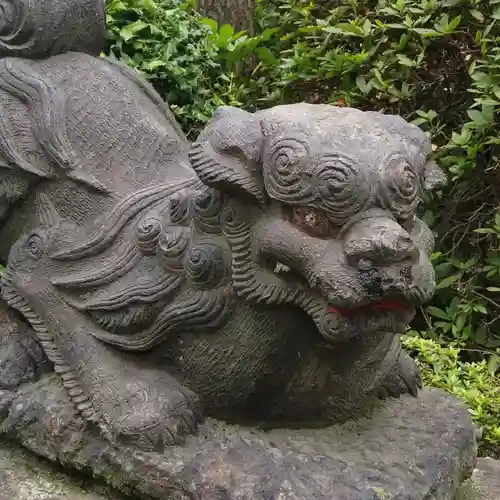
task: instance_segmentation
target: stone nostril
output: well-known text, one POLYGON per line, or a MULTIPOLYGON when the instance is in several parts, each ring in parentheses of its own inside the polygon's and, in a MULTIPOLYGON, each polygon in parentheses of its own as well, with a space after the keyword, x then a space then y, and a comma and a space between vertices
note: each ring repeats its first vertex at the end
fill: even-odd
POLYGON ((385 266, 413 261, 418 257, 418 251, 414 240, 407 231, 394 221, 384 219, 382 220, 366 220, 359 224, 352 227, 345 237, 344 242, 344 251, 348 265, 360 271, 367 271, 380 266, 385 266))
POLYGON ((345 250, 347 260, 351 266, 362 272, 371 270, 379 266, 384 266, 406 262, 410 263, 418 257, 418 250, 411 238, 397 235, 393 238, 387 238, 375 239, 371 241, 369 246, 361 244, 350 244, 345 250))
POLYGON ((399 235, 395 242, 394 249, 395 253, 400 255, 402 259, 407 258, 413 258, 418 253, 415 243, 412 238, 408 235, 399 235))

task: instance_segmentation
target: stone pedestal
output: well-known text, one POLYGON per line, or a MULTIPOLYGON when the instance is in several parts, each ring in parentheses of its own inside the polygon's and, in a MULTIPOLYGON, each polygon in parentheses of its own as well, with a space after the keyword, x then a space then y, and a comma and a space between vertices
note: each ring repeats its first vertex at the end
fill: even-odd
POLYGON ((159 499, 195 500, 451 500, 461 482, 471 475, 476 461, 476 431, 466 409, 455 399, 438 390, 423 389, 418 398, 406 397, 384 401, 363 418, 342 425, 316 430, 275 430, 268 432, 208 420, 203 426, 198 437, 189 439, 185 446, 168 448, 164 453, 145 453, 132 449, 116 448, 104 441, 98 432, 77 415, 56 375, 47 371, 50 367, 27 328, 15 315, 0 308, 0 433, 38 455, 76 471, 102 479, 122 492, 159 499))
POLYGON ((500 500, 500 461, 490 458, 482 458, 478 460, 472 477, 462 484, 454 500, 500 500))
POLYGON ((146 494, 158 499, 263 500, 305 499, 318 500, 368 500, 387 499, 410 500, 451 499, 460 483, 472 473, 476 456, 475 430, 465 409, 454 399, 437 390, 424 390, 418 399, 407 397, 386 402, 370 416, 344 425, 318 430, 278 430, 267 432, 207 421, 198 438, 190 439, 186 446, 169 448, 164 454, 142 453, 132 449, 114 449, 76 415, 56 376, 44 376, 40 381, 23 386, 14 398, 8 415, 1 425, 1 432, 21 443, 26 448, 51 460, 104 479, 118 489, 134 494, 146 494))
POLYGON ((89 485, 85 479, 72 477, 60 471, 53 470, 50 465, 32 455, 17 448, 12 445, 0 441, 0 500, 125 500, 124 496, 116 495, 107 488, 100 485, 89 485))

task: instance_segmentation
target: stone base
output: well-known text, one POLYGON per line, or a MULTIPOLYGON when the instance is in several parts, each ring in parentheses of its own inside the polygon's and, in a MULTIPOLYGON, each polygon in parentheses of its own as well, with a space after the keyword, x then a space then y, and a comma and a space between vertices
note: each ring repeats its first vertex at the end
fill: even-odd
POLYGON ((46 375, 37 382, 24 385, 17 393, 0 431, 35 453, 73 468, 105 479, 108 483, 125 492, 151 496, 158 499, 263 500, 305 499, 318 500, 368 500, 387 499, 410 500, 452 499, 461 481, 470 476, 476 461, 476 431, 466 410, 453 398, 437 390, 424 390, 418 399, 407 397, 386 402, 369 417, 343 425, 320 430, 278 430, 266 432, 209 421, 202 428, 199 437, 190 439, 185 447, 171 447, 162 455, 112 447, 78 417, 55 375, 46 375))
POLYGON ((32 455, 14 447, 10 444, 0 442, 0 500, 122 500, 126 498, 116 495, 107 488, 102 486, 88 486, 85 481, 70 477, 65 473, 53 470, 48 464, 32 455))
POLYGON ((460 487, 454 500, 500 500, 500 461, 489 458, 482 458, 478 460, 472 477, 463 483, 460 487))
MULTIPOLYGON (((276 430, 268 432, 207 420, 197 437, 190 438, 184 447, 169 447, 164 454, 145 453, 132 449, 113 447, 100 436, 99 431, 83 421, 76 413, 57 376, 53 374, 30 329, 17 317, 0 304, 0 434, 41 456, 75 471, 102 479, 119 490, 136 496, 180 500, 452 500, 461 481, 471 476, 476 460, 476 432, 469 414, 456 399, 438 390, 423 390, 418 398, 407 397, 383 402, 371 415, 346 424, 318 430, 276 430)), ((11 471, 10 480, 13 485, 16 481, 15 471, 11 471)))

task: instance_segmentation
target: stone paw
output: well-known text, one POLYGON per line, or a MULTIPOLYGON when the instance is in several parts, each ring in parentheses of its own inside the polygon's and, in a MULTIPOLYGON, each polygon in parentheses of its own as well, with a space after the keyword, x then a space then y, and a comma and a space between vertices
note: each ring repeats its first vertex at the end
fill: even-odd
POLYGON ((188 435, 195 435, 199 425, 202 421, 202 405, 197 395, 183 387, 172 388, 159 390, 153 387, 136 390, 121 401, 116 401, 111 413, 103 412, 103 419, 105 423, 105 431, 111 434, 113 441, 117 444, 136 447, 144 451, 151 451, 162 452, 166 446, 182 445, 188 435))
POLYGON ((413 359, 406 353, 402 351, 399 356, 398 363, 382 382, 379 392, 379 397, 398 397, 402 394, 408 393, 415 397, 418 397, 418 390, 422 388, 422 383, 420 370, 413 359))

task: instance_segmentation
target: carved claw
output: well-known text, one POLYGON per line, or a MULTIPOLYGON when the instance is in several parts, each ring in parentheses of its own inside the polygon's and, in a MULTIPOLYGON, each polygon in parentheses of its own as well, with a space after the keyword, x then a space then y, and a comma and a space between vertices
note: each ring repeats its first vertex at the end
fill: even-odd
POLYGON ((168 389, 162 388, 161 392, 154 388, 148 387, 134 393, 121 402, 114 405, 110 414, 103 412, 103 420, 107 422, 106 429, 112 436, 114 441, 118 444, 137 447, 145 451, 163 452, 166 446, 183 445, 187 436, 196 434, 198 426, 202 421, 202 404, 197 395, 185 388, 174 388, 168 389))
POLYGON ((398 363, 395 367, 383 381, 378 393, 378 397, 399 397, 401 394, 408 393, 415 397, 418 397, 418 391, 422 386, 420 370, 413 359, 406 352, 400 352, 398 363))

